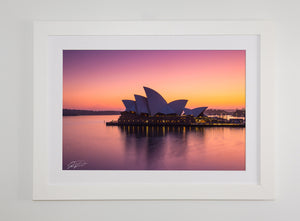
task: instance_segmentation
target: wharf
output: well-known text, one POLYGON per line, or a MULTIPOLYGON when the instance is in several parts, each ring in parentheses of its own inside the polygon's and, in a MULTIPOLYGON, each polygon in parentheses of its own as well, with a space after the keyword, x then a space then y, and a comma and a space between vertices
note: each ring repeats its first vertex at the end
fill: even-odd
POLYGON ((245 127, 245 125, 244 123, 240 124, 234 123, 213 123, 209 124, 205 123, 193 123, 189 124, 179 123, 154 123, 156 124, 150 123, 120 123, 116 121, 109 121, 111 122, 106 122, 106 126, 151 126, 151 127, 155 126, 159 126, 176 127, 216 127, 245 127))

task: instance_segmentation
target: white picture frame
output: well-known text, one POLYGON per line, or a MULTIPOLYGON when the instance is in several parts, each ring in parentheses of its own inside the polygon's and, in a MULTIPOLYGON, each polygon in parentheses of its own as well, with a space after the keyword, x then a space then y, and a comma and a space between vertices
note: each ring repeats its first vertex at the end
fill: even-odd
MULTIPOLYGON (((274 141, 274 86, 274 82, 272 69, 273 65, 273 28, 271 22, 234 21, 220 21, 202 22, 194 21, 172 22, 147 22, 35 22, 34 27, 34 160, 33 200, 103 200, 132 199, 139 200, 156 199, 173 200, 194 199, 209 200, 213 199, 248 200, 269 200, 274 198, 274 159, 273 155, 274 141), (64 37, 79 36, 83 37, 112 36, 222 36, 258 36, 257 47, 258 53, 256 57, 258 78, 255 83, 257 87, 253 89, 248 88, 247 92, 252 91, 256 93, 258 123, 255 128, 258 133, 256 145, 257 150, 256 157, 257 178, 256 182, 243 183, 217 182, 178 182, 166 179, 161 182, 154 181, 135 182, 130 179, 126 182, 120 182, 112 180, 107 181, 103 174, 94 174, 90 171, 77 171, 79 177, 89 175, 98 177, 93 183, 88 179, 80 183, 71 181, 75 178, 70 175, 70 183, 63 179, 59 182, 51 182, 51 163, 54 164, 50 147, 56 147, 56 152, 61 145, 60 140, 52 136, 62 134, 60 124, 61 111, 60 100, 56 98, 61 96, 61 83, 53 84, 57 79, 51 72, 62 68, 60 63, 52 64, 51 57, 52 44, 50 39, 57 36, 64 37), (60 111, 52 112, 52 106, 60 111)), ((159 173, 165 173, 167 177, 172 175, 163 171, 159 173)), ((126 171, 121 176, 126 180, 126 171)), ((143 172, 139 172, 141 176, 143 172)))

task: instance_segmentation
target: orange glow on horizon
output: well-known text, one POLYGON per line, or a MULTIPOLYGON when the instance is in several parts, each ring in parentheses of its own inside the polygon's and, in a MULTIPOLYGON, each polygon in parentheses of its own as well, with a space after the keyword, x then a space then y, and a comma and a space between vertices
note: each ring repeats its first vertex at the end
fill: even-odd
POLYGON ((149 87, 155 90, 159 93, 169 102, 179 99, 188 99, 187 108, 194 108, 202 106, 208 106, 208 108, 240 109, 245 107, 245 63, 246 53, 242 50, 233 51, 229 50, 223 51, 204 51, 199 50, 195 51, 81 51, 64 51, 63 82, 63 109, 70 109, 103 110, 124 110, 122 99, 130 99, 134 100, 134 94, 145 96, 143 86, 149 87))

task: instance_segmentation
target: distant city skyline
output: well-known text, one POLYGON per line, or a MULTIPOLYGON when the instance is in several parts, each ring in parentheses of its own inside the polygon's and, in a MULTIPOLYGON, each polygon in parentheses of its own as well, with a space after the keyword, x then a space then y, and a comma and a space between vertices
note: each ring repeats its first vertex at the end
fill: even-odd
POLYGON ((145 96, 143 86, 150 87, 160 92, 168 103, 176 99, 188 99, 187 108, 193 108, 201 106, 208 106, 209 109, 237 109, 245 108, 245 82, 246 54, 245 50, 63 50, 63 109, 70 109, 93 110, 116 110, 120 111, 124 110, 122 99, 134 100, 134 94, 145 96))

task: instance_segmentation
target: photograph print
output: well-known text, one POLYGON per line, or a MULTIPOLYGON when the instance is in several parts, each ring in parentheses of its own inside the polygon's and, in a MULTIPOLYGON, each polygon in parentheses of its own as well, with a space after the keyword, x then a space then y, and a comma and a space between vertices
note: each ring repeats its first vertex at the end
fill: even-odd
POLYGON ((63 170, 193 170, 240 171, 245 170, 246 148, 245 106, 246 94, 246 50, 63 50, 63 142, 62 156, 63 170))

